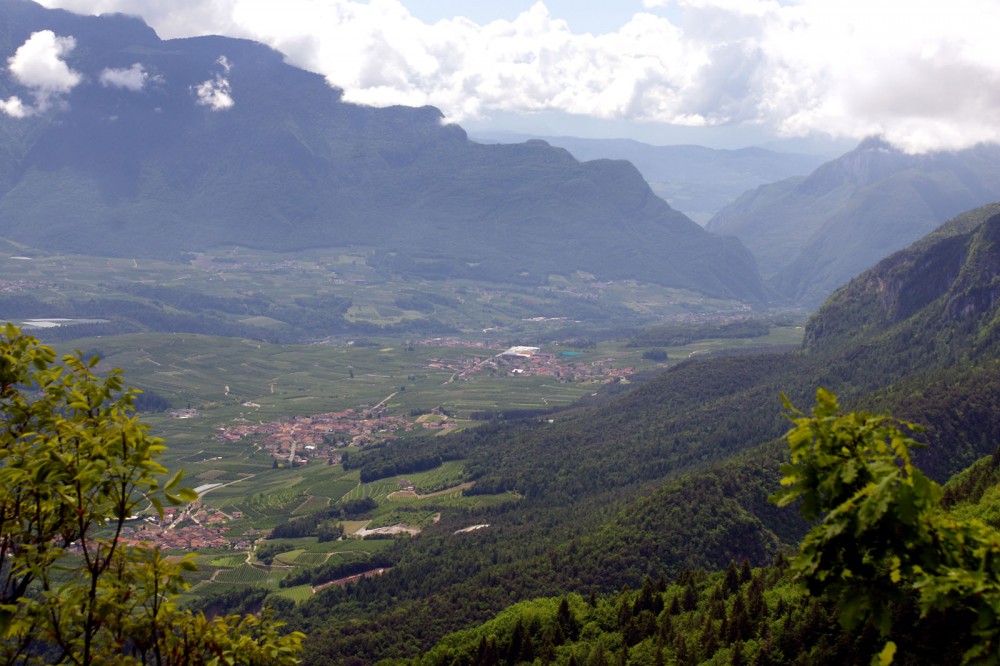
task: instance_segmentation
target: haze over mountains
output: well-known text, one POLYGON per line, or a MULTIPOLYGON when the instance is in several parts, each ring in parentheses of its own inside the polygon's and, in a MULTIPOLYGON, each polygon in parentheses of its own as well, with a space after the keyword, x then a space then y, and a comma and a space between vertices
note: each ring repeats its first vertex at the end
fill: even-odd
POLYGON ((566 149, 581 161, 600 159, 624 159, 635 165, 655 193, 696 221, 704 224, 717 212, 747 191, 762 185, 796 176, 805 176, 828 159, 817 154, 782 152, 756 147, 731 150, 715 149, 694 145, 651 145, 628 139, 595 139, 566 136, 538 136, 522 134, 477 132, 472 135, 477 141, 506 143, 539 139, 566 149))
POLYGON ((1000 146, 984 145, 962 151, 908 155, 879 140, 870 138, 848 153, 819 167, 807 177, 790 179, 752 189, 714 216, 706 226, 717 233, 736 235, 752 250, 764 279, 781 297, 813 309, 837 288, 887 255, 912 243, 962 211, 1000 199, 1000 146))
POLYGON ((608 160, 580 163, 563 150, 539 142, 490 147, 469 141, 459 126, 443 125, 438 110, 397 107, 377 109, 347 104, 321 77, 283 64, 280 54, 256 43, 219 37, 162 41, 140 21, 120 16, 92 18, 46 9, 25 0, 0 1, 0 52, 25 60, 48 44, 64 67, 59 85, 30 79, 31 66, 5 68, 0 75, 0 95, 8 112, 0 117, 0 236, 45 249, 122 256, 172 256, 209 247, 233 245, 288 250, 308 247, 361 245, 379 249, 370 261, 401 275, 464 277, 537 283, 552 274, 584 270, 600 278, 629 278, 759 302, 764 294, 750 255, 737 240, 713 236, 654 195, 632 164, 608 160))
POLYGON ((278 52, 248 41, 217 37, 162 41, 141 21, 121 16, 86 17, 44 8, 27 0, 1 0, 0 52, 11 54, 0 83, 0 236, 41 249, 130 257, 172 257, 213 247, 241 246, 279 250, 353 245, 370 249, 368 262, 388 275, 482 279, 540 285, 551 275, 583 271, 600 279, 632 279, 755 303, 772 300, 813 309, 839 285, 959 212, 1000 197, 1000 148, 983 146, 959 152, 909 156, 875 139, 816 169, 819 157, 751 149, 720 151, 693 146, 653 147, 630 141, 558 138, 503 145, 476 143, 433 108, 370 108, 349 104, 319 76, 286 65, 278 52), (55 63, 55 79, 33 79, 32 56, 55 63), (655 193, 707 223, 707 233, 655 193))

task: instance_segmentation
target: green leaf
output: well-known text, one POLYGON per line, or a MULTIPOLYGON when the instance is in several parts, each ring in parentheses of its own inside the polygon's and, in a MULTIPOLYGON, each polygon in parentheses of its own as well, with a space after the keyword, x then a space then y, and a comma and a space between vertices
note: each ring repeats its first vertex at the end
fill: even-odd
POLYGON ((892 641, 888 641, 880 653, 878 654, 876 659, 873 659, 873 664, 877 664, 879 666, 889 666, 892 664, 897 648, 896 644, 892 641))
POLYGON ((176 472, 166 483, 163 487, 165 491, 169 491, 174 489, 181 481, 183 479, 184 471, 185 470, 181 469, 176 472))

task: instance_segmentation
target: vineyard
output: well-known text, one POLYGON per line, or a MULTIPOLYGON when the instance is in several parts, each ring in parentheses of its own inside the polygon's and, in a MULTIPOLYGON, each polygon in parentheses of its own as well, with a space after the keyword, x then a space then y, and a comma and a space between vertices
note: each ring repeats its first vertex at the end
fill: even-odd
POLYGON ((342 497, 341 501, 347 501, 371 498, 380 503, 384 502, 390 493, 400 490, 400 482, 394 479, 392 480, 381 480, 369 483, 358 485, 342 497))
POLYGON ((199 570, 185 573, 185 579, 193 586, 191 592, 194 596, 203 596, 225 591, 233 586, 263 587, 293 601, 300 601, 312 594, 311 586, 307 585, 279 588, 280 581, 287 576, 335 561, 343 563, 368 560, 374 554, 392 546, 391 540, 370 540, 348 539, 321 543, 313 536, 275 542, 288 549, 275 554, 270 567, 258 561, 248 562, 247 553, 200 555, 195 558, 199 570))
MULTIPOLYGON (((227 583, 249 585, 267 585, 272 575, 271 569, 247 564, 244 564, 235 568, 220 571, 214 578, 213 582, 218 583, 227 583)), ((278 581, 274 580, 275 587, 278 581)))

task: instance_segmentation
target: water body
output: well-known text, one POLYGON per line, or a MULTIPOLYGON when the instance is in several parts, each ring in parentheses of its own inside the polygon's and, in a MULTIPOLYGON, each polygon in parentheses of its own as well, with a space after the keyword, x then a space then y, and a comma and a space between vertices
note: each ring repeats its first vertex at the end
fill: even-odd
POLYGON ((59 318, 44 318, 40 319, 27 319, 22 321, 21 328, 26 330, 35 329, 44 329, 85 324, 97 324, 108 323, 110 320, 102 319, 81 319, 59 318))

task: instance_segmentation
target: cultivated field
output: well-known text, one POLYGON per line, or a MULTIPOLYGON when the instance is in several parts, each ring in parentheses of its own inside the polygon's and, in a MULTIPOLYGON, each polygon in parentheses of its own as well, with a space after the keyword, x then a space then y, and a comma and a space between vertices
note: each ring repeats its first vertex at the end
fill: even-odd
POLYGON ((493 415, 556 409, 647 372, 660 370, 698 355, 734 349, 799 344, 801 327, 775 325, 767 337, 707 340, 665 349, 667 361, 656 362, 615 334, 662 322, 724 321, 744 315, 744 306, 662 287, 631 282, 600 282, 585 273, 552 277, 542 285, 488 285, 459 280, 403 281, 367 266, 368 248, 322 249, 291 256, 232 248, 172 262, 48 255, 20 247, 18 257, 0 257, 0 269, 17 278, 4 281, 0 305, 13 322, 66 316, 91 323, 40 331, 61 351, 101 356, 98 371, 121 367, 127 383, 170 407, 141 417, 170 447, 164 461, 168 468, 186 470, 186 486, 202 488, 203 519, 185 514, 183 523, 224 538, 234 549, 195 548, 201 570, 191 575, 195 596, 252 584, 297 601, 313 594, 309 585, 278 586, 288 574, 336 563, 362 562, 391 545, 391 538, 357 539, 349 536, 384 529, 426 530, 443 511, 519 501, 515 494, 466 497, 464 461, 451 461, 431 470, 365 483, 338 463, 340 453, 389 438, 446 437, 493 415), (267 567, 255 557, 270 529, 366 497, 378 506, 361 520, 342 522, 347 539, 320 543, 316 537, 282 540, 282 549, 267 567), (301 445, 280 453, 269 437, 292 419, 335 413, 371 422, 363 437, 350 433, 332 434, 323 458, 301 445), (512 345, 538 347, 531 359, 499 356, 512 345), (251 434, 222 438, 239 426, 251 434), (67 340, 76 330, 96 335, 67 340))

